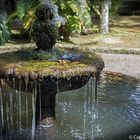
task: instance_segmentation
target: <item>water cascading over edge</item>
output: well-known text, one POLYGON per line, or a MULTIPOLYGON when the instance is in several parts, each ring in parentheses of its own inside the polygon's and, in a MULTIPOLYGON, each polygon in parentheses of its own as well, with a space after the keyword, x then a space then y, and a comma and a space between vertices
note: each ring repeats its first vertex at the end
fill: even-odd
MULTIPOLYGON (((33 118, 37 125, 48 124, 54 120, 55 116, 55 97, 59 89, 59 92, 76 89, 81 87, 86 84, 91 76, 95 77, 96 84, 95 93, 95 97, 97 100, 97 85, 98 77, 100 73, 104 66, 103 60, 98 56, 92 52, 88 52, 87 50, 76 48, 65 50, 67 49, 56 49, 55 45, 57 37, 57 30, 54 24, 50 23, 53 18, 53 14, 50 5, 46 4, 40 4, 36 11, 37 18, 33 24, 30 33, 32 38, 35 42, 38 47, 34 50, 23 50, 15 52, 5 53, 1 54, 0 59, 0 76, 8 85, 16 90, 20 93, 20 91, 24 91, 32 93, 34 95, 32 100, 36 106, 33 111, 36 117, 37 118, 33 118), (53 57, 53 59, 50 58, 53 57)), ((19 109, 19 114, 21 111, 19 109)))

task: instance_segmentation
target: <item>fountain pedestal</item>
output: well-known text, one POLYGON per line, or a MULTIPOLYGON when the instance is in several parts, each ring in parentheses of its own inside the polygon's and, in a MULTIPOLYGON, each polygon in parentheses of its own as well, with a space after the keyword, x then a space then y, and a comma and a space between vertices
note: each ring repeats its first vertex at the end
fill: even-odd
POLYGON ((71 77, 69 80, 66 78, 53 78, 49 77, 47 78, 39 84, 38 88, 36 104, 36 115, 37 125, 43 125, 53 123, 53 121, 55 118, 55 97, 57 93, 64 91, 73 90, 81 87, 87 83, 89 79, 89 77, 87 76, 82 77, 82 76, 71 77))
POLYGON ((55 95, 57 94, 53 93, 47 93, 45 94, 41 93, 41 94, 39 93, 37 94, 40 94, 41 97, 37 98, 36 111, 36 123, 37 127, 39 125, 51 125, 53 122, 55 118, 55 95))
POLYGON ((39 84, 38 89, 36 103, 36 121, 37 125, 50 125, 52 124, 54 119, 55 119, 55 98, 57 91, 57 85, 56 81, 50 78, 46 78, 48 79, 45 79, 39 84))

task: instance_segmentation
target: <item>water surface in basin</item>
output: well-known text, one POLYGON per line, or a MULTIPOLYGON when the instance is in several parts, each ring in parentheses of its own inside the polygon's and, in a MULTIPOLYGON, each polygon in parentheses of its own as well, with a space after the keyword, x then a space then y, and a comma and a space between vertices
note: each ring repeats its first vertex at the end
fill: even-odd
POLYGON ((97 140, 128 140, 130 135, 140 135, 140 80, 131 77, 118 74, 110 73, 102 73, 98 85, 98 101, 95 101, 94 92, 94 80, 91 78, 87 84, 83 87, 79 89, 65 92, 57 94, 56 101, 56 120, 55 124, 51 127, 38 128, 35 130, 35 95, 36 88, 32 94, 28 93, 17 91, 11 89, 6 85, 4 84, 1 89, 0 100, 0 118, 1 122, 0 129, 0 140, 10 139, 12 140, 19 139, 19 140, 23 139, 30 140, 28 139, 45 140, 97 140))

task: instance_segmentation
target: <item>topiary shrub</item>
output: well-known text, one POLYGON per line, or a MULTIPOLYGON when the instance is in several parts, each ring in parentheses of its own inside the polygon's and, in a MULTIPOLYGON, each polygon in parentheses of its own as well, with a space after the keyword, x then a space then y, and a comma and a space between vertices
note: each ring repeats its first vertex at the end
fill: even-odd
POLYGON ((30 31, 30 35, 33 41, 37 43, 36 44, 38 48, 39 49, 46 50, 50 50, 55 45, 58 34, 58 31, 55 25, 51 23, 51 21, 53 18, 53 13, 51 7, 51 5, 46 4, 42 4, 37 7, 35 15, 36 15, 36 19, 33 24, 30 31))

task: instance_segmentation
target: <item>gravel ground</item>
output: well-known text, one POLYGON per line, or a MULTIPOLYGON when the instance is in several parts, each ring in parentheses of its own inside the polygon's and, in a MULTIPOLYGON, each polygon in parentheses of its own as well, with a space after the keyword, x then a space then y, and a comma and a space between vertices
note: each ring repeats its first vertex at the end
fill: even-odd
POLYGON ((135 55, 119 54, 113 54, 99 53, 99 54, 103 59, 105 63, 105 66, 104 71, 109 71, 122 73, 128 75, 135 77, 140 78, 140 55, 135 55))

